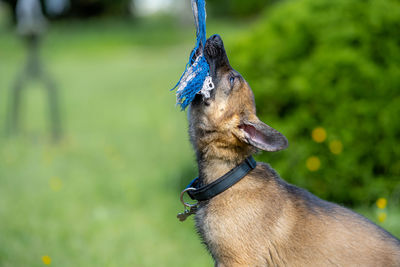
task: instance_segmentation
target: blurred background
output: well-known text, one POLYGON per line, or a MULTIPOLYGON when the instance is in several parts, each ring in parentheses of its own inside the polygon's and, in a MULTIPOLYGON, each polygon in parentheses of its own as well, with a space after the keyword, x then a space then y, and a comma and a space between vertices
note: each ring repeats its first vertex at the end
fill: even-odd
MULTIPOLYGON (((212 261, 195 233, 192 218, 181 224, 175 214, 182 211, 178 194, 196 174, 195 157, 188 140, 186 114, 175 106, 175 93, 170 91, 182 73, 195 40, 195 32, 189 0, 50 0, 46 1, 24 0, 26 7, 13 0, 1 0, 0 8, 0 266, 212 266, 212 261)), ((399 237, 400 233, 400 55, 400 2, 396 0, 248 0, 207 0, 207 35, 217 33, 222 36, 232 66, 240 72, 250 84, 255 94, 260 118, 286 135, 290 143, 289 149, 275 153, 261 153, 255 158, 268 162, 289 182, 305 188, 318 196, 354 209, 399 237)))

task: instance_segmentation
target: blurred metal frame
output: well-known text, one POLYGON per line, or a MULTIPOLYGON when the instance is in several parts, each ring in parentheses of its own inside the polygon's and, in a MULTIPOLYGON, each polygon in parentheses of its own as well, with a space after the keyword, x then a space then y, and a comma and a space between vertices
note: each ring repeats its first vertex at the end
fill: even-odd
POLYGON ((61 136, 61 126, 58 90, 55 82, 45 70, 40 59, 40 45, 41 37, 47 25, 40 8, 40 2, 36 0, 20 0, 17 4, 18 31, 26 43, 27 55, 27 59, 25 65, 22 70, 17 76, 12 87, 10 89, 10 99, 7 113, 6 128, 7 135, 15 135, 19 133, 20 129, 20 116, 22 93, 24 87, 29 80, 37 79, 42 81, 47 90, 49 107, 49 116, 51 127, 52 139, 57 142, 61 136))

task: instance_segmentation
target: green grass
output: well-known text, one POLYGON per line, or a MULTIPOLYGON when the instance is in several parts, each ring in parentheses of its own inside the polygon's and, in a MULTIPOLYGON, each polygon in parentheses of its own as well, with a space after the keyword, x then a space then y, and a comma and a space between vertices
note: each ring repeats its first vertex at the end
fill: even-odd
MULTIPOLYGON (((64 138, 60 144, 54 146, 49 139, 45 93, 39 83, 30 84, 24 95, 23 134, 10 139, 0 136, 0 266, 44 266, 41 257, 49 254, 53 266, 212 266, 212 262, 195 233, 192 219, 180 224, 174 216, 183 209, 177 197, 183 185, 195 176, 194 157, 187 138, 186 114, 174 107, 175 97, 169 90, 176 82, 184 67, 193 42, 193 27, 180 27, 169 21, 156 20, 133 23, 124 22, 92 21, 86 24, 70 22, 53 26, 44 43, 44 56, 46 65, 57 81, 61 91, 64 138)), ((0 126, 2 131, 9 96, 8 90, 24 60, 24 50, 17 37, 3 27, 0 32, 0 126)), ((235 38, 247 25, 211 22, 207 31, 222 33, 228 50, 235 38)), ((400 212, 393 210, 384 226, 400 235, 399 223, 400 212)), ((363 213, 374 217, 371 209, 362 209, 363 213)))

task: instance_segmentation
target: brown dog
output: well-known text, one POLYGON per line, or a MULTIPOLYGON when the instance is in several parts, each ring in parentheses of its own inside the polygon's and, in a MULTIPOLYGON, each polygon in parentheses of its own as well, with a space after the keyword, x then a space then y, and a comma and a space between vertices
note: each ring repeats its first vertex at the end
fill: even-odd
MULTIPOLYGON (((227 190, 207 201, 201 201, 195 216, 196 226, 200 235, 218 266, 400 266, 400 241, 365 218, 341 206, 324 201, 304 190, 291 185, 280 179, 277 173, 266 163, 257 163, 256 168, 251 171, 241 180, 227 190)), ((210 98, 204 99, 198 94, 189 109, 189 134, 197 156, 200 183, 205 184, 211 183, 239 164, 247 157, 259 149, 267 151, 276 151, 286 148, 288 144, 287 140, 282 134, 257 119, 253 93, 244 79, 230 65, 221 39, 217 34, 208 39, 205 45, 205 55, 210 67, 210 71, 215 87, 210 98)))

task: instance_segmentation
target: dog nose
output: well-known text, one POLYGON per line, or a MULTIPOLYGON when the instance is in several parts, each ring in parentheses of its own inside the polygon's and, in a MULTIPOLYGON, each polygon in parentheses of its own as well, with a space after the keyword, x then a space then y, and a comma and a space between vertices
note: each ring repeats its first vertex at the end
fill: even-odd
POLYGON ((220 36, 221 35, 215 34, 213 35, 208 39, 212 40, 213 43, 218 45, 222 45, 222 40, 220 36))

